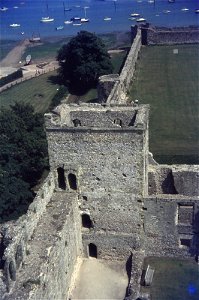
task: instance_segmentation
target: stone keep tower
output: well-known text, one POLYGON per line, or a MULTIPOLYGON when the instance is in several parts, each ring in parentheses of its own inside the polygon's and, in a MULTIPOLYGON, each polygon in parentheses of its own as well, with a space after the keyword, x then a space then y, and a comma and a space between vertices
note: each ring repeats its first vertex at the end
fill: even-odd
POLYGON ((49 151, 50 166, 55 175, 56 181, 56 190, 64 192, 66 201, 69 193, 74 195, 74 202, 78 198, 79 212, 78 218, 82 218, 82 229, 83 255, 104 258, 120 259, 127 258, 132 251, 139 250, 142 242, 143 220, 142 209, 143 197, 146 193, 147 189, 148 127, 148 106, 144 105, 137 106, 129 105, 108 105, 92 104, 70 105, 62 104, 57 108, 56 112, 45 115, 46 121, 46 127, 49 151))

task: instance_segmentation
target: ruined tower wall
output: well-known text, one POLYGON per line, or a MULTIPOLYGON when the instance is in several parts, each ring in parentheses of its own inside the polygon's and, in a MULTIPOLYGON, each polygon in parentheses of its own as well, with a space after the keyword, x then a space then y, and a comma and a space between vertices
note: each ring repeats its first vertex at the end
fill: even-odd
POLYGON ((90 243, 94 243, 97 247, 98 251, 98 257, 105 258, 105 257, 120 258, 127 257, 132 248, 137 248, 139 243, 139 236, 141 228, 140 210, 141 200, 137 201, 137 198, 141 198, 146 191, 147 164, 148 142, 147 144, 148 128, 147 124, 148 116, 148 107, 143 106, 135 108, 131 106, 127 107, 103 107, 99 105, 91 106, 62 106, 60 114, 60 117, 55 116, 55 120, 46 118, 47 131, 50 159, 51 168, 55 170, 55 176, 58 168, 63 167, 66 184, 65 187, 66 191, 71 191, 70 180, 69 176, 72 172, 76 176, 77 187, 76 192, 79 198, 80 212, 81 215, 86 214, 90 216, 92 227, 88 230, 82 227, 84 251, 86 257, 88 254, 88 247, 90 243), (73 121, 78 121, 79 127, 74 127, 73 121))

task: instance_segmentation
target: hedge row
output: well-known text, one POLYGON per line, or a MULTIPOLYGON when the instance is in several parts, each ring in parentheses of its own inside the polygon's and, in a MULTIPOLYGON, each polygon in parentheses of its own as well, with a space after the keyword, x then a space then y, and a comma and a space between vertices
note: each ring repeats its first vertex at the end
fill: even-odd
POLYGON ((3 76, 0 80, 0 87, 1 87, 19 78, 23 77, 23 73, 21 69, 20 69, 16 71, 11 74, 7 75, 9 76, 4 77, 3 76))

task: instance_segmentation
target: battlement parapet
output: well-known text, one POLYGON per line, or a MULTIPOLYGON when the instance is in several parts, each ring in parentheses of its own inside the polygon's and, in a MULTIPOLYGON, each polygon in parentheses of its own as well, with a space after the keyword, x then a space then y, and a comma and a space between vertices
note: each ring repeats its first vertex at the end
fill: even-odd
POLYGON ((46 129, 48 130, 52 129, 56 130, 72 130, 70 129, 79 130, 122 130, 134 130, 138 129, 145 130, 147 125, 147 120, 146 116, 148 115, 149 105, 143 105, 135 106, 129 105, 109 106, 97 104, 75 105, 71 105, 63 104, 58 108, 56 113, 50 113, 45 115, 46 129))

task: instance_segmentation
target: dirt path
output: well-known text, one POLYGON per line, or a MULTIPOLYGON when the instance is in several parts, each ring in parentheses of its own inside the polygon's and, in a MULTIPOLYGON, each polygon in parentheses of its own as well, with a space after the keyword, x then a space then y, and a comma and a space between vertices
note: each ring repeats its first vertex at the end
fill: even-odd
POLYGON ((20 61, 22 56, 25 51, 25 50, 30 43, 28 39, 25 40, 21 42, 8 53, 5 58, 0 61, 0 67, 18 67, 19 65, 19 61, 20 61))
POLYGON ((79 274, 77 279, 75 285, 74 289, 71 294, 71 300, 80 299, 94 299, 92 300, 101 299, 122 300, 125 296, 126 288, 128 283, 128 279, 127 274, 125 268, 125 262, 107 261, 95 259, 85 259, 81 265, 79 274))

